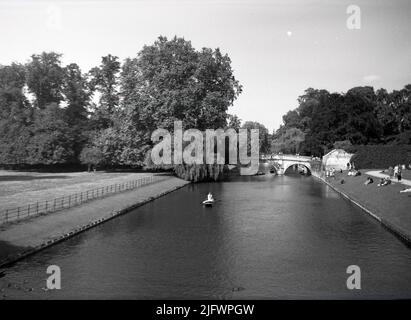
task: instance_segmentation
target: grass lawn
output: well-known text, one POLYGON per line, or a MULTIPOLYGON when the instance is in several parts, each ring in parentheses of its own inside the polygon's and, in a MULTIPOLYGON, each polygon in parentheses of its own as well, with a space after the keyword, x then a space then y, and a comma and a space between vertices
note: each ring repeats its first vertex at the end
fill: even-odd
MULTIPOLYGON (((378 216, 397 226, 409 235, 411 235, 411 194, 407 193, 399 193, 399 191, 407 187, 402 184, 396 183, 394 179, 392 184, 384 187, 378 187, 377 185, 380 179, 373 177, 374 183, 368 185, 364 185, 367 175, 363 173, 371 170, 364 169, 361 176, 354 177, 352 176, 348 176, 346 170, 342 173, 336 173, 336 178, 327 178, 327 181, 340 190, 370 210, 378 216), (341 184, 342 179, 344 179, 345 184, 341 184)), ((408 175, 411 171, 406 171, 408 175)))
POLYGON ((411 170, 402 170, 402 178, 406 179, 411 180, 411 170))
POLYGON ((38 201, 49 200, 55 198, 109 185, 138 179, 140 177, 150 175, 152 173, 112 172, 98 172, 94 173, 82 172, 56 173, 27 172, 17 171, 0 170, 0 210, 20 206, 38 201))

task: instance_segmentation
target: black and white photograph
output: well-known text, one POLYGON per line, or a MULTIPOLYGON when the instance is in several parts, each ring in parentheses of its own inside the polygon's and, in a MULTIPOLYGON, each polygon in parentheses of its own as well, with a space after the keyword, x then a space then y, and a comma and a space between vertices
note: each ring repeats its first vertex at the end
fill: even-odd
POLYGON ((0 0, 0 310, 7 300, 110 300, 160 301, 152 306, 149 313, 162 319, 256 315, 257 301, 312 300, 320 301, 361 300, 397 301, 411 299, 411 6, 410 0, 84 0, 0 0), (196 308, 183 301, 198 301, 196 308))

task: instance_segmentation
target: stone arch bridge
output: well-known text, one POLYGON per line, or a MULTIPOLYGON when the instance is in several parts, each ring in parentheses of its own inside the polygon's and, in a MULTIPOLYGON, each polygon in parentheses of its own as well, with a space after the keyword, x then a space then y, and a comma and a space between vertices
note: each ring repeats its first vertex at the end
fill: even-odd
POLYGON ((270 171, 274 168, 278 175, 283 175, 287 170, 289 168, 295 165, 299 165, 303 166, 307 169, 307 173, 310 174, 312 170, 311 165, 312 158, 311 157, 295 155, 281 154, 277 154, 269 156, 260 159, 260 163, 264 164, 268 164, 270 171))

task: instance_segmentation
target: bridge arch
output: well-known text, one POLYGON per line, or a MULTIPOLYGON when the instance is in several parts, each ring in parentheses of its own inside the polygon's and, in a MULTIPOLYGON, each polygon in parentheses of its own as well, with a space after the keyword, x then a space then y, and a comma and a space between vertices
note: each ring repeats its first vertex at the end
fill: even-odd
POLYGON ((288 173, 287 172, 287 170, 296 165, 304 167, 307 171, 307 174, 310 175, 311 175, 311 166, 308 164, 303 163, 299 162, 294 162, 296 163, 287 163, 284 167, 284 174, 288 173))
POLYGON ((311 164, 312 158, 304 156, 297 155, 278 154, 270 156, 268 159, 267 157, 261 160, 265 163, 276 168, 276 174, 280 175, 284 174, 286 170, 290 167, 294 165, 298 165, 302 166, 306 168, 308 174, 311 174, 312 169, 311 164))
POLYGON ((263 172, 266 174, 270 173, 273 174, 278 174, 278 173, 280 170, 280 168, 278 164, 274 162, 266 161, 265 162, 261 162, 259 168, 259 172, 263 172))
POLYGON ((269 164, 269 172, 271 173, 278 174, 279 169, 278 166, 277 166, 274 164, 269 164))

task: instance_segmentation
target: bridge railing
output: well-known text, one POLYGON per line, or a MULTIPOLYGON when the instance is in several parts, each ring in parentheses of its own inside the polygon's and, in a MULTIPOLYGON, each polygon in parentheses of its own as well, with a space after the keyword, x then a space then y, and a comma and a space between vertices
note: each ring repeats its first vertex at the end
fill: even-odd
POLYGON ((312 160, 313 158, 309 156, 303 156, 291 154, 276 154, 274 155, 262 157, 262 160, 291 160, 308 162, 312 160))
POLYGON ((22 206, 0 210, 0 225, 5 223, 18 221, 33 216, 52 213, 58 211, 80 205, 83 203, 99 198, 134 189, 153 182, 157 180, 158 177, 152 176, 145 176, 138 179, 124 182, 124 183, 108 185, 106 186, 88 190, 81 192, 52 199, 43 201, 39 201, 22 206))

